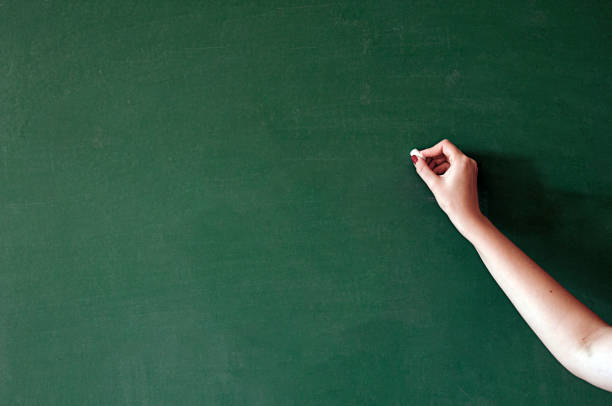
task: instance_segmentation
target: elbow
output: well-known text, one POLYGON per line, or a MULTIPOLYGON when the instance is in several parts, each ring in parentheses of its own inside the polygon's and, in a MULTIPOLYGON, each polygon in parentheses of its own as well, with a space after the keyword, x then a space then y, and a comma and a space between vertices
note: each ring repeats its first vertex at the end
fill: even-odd
POLYGON ((601 389, 612 392, 612 327, 606 326, 580 339, 579 343, 561 357, 558 357, 559 362, 571 373, 577 377, 601 389))
POLYGON ((594 386, 612 393, 612 377, 609 370, 607 371, 594 369, 590 370, 577 369, 573 370, 566 367, 566 369, 578 378, 594 386))

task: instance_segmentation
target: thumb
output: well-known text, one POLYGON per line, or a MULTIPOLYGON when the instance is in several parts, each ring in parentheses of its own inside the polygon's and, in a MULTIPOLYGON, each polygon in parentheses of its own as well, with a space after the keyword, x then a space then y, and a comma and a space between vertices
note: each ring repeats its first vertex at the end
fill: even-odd
POLYGON ((415 166, 417 174, 421 177, 431 191, 433 192, 437 185, 439 181, 439 177, 430 169, 425 160, 415 155, 412 155, 411 158, 415 166))

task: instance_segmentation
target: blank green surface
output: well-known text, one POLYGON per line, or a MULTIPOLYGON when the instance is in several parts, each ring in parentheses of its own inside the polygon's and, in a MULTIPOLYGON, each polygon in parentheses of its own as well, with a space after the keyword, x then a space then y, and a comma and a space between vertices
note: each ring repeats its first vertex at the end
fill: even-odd
POLYGON ((612 395, 577 379, 559 365, 523 321, 489 275, 472 246, 457 233, 413 169, 407 152, 449 138, 480 163, 481 207, 496 225, 557 279, 608 322, 612 321, 612 5, 604 1, 369 1, 317 2, 310 1, 6 1, 0 3, 0 405, 458 405, 603 405, 612 403, 612 395))

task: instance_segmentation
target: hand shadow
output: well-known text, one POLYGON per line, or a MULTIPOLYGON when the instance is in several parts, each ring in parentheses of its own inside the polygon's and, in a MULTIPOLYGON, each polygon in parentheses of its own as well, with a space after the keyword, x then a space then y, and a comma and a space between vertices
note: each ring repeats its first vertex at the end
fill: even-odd
POLYGON ((612 239, 612 196, 587 194, 548 188, 537 178, 536 170, 529 160, 516 156, 489 154, 467 153, 478 162, 479 172, 478 177, 479 199, 481 210, 497 227, 527 253, 534 252, 534 260, 596 312, 607 313, 608 321, 612 321, 612 255, 610 243, 612 239))

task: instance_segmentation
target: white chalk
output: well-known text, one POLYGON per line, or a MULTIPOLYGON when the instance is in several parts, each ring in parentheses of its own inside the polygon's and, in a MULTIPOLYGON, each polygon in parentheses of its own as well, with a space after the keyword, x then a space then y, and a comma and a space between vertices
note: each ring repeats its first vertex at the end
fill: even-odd
POLYGON ((422 159, 425 159, 423 155, 421 154, 419 150, 415 148, 410 151, 410 154, 411 156, 415 155, 422 159))

